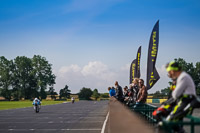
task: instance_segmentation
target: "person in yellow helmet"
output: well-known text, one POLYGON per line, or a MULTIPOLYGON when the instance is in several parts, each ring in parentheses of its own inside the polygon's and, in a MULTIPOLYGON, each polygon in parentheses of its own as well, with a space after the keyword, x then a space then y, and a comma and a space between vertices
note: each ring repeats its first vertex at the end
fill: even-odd
MULTIPOLYGON (((167 116, 166 120, 169 121, 178 121, 176 120, 182 121, 185 116, 192 113, 192 108, 185 111, 186 106, 192 102, 196 97, 196 90, 195 85, 193 80, 189 74, 183 71, 179 63, 174 61, 173 61, 171 62, 170 62, 166 69, 170 78, 173 80, 176 80, 176 87, 173 91, 172 93, 172 97, 176 102, 176 103, 169 115, 167 116)), ((181 127, 183 126, 178 126, 174 127, 174 130, 180 132, 184 132, 184 129, 181 127)))

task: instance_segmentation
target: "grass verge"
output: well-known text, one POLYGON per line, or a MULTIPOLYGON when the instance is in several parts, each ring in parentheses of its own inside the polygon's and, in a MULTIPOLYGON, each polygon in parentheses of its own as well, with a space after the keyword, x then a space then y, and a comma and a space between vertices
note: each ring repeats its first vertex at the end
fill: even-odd
MULTIPOLYGON (((21 108, 28 107, 32 107, 33 105, 32 106, 32 101, 26 100, 24 101, 0 101, 0 110, 12 109, 21 108)), ((42 106, 47 105, 49 105, 62 103, 65 101, 51 101, 47 100, 49 101, 45 100, 42 100, 42 106)))

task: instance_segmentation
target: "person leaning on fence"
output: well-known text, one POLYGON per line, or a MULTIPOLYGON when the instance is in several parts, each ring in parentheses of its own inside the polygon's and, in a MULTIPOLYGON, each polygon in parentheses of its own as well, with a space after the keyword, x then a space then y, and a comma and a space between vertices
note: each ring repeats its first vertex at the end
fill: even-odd
POLYGON ((125 90, 123 92, 124 102, 128 101, 129 96, 128 93, 129 93, 128 88, 126 85, 123 90, 125 90))
POLYGON ((116 95, 115 88, 114 87, 110 88, 112 87, 108 87, 109 95, 111 97, 115 97, 116 95))
POLYGON ((128 95, 128 87, 126 86, 122 89, 124 90, 123 93, 124 97, 127 97, 128 95))
POLYGON ((139 82, 138 84, 139 80, 138 78, 134 78, 134 79, 131 85, 131 89, 133 94, 132 98, 133 96, 133 101, 136 102, 138 93, 139 91, 139 82))
POLYGON ((139 83, 138 81, 139 85, 139 91, 137 96, 136 105, 133 107, 135 108, 145 103, 147 98, 147 89, 145 85, 144 84, 144 80, 143 79, 139 79, 139 83))
MULTIPOLYGON (((184 111, 183 110, 196 96, 196 92, 195 85, 193 80, 189 74, 183 71, 179 63, 177 62, 172 61, 167 68, 167 72, 170 74, 172 79, 177 79, 176 83, 176 87, 174 91, 172 92, 172 96, 177 102, 176 106, 174 108, 170 114, 167 118, 166 120, 170 121, 171 120, 177 120, 181 119, 186 115, 184 111)), ((193 112, 188 112, 191 113, 193 112)))
POLYGON ((118 101, 123 102, 124 98, 123 100, 123 93, 122 88, 119 84, 117 80, 115 83, 115 85, 116 89, 115 87, 116 93, 116 97, 118 101))
MULTIPOLYGON (((176 80, 176 87, 173 91, 172 93, 172 97, 176 102, 176 103, 169 115, 167 116, 166 120, 169 121, 182 121, 184 117, 188 114, 192 114, 193 108, 191 108, 187 109, 192 101, 195 100, 196 96, 196 92, 195 85, 193 80, 189 74, 183 71, 179 63, 174 61, 170 62, 167 68, 167 71, 170 76, 171 74, 171 78, 174 80, 176 80)), ((176 125, 178 126, 173 127, 175 131, 182 132, 184 132, 184 130, 181 125, 176 125)))

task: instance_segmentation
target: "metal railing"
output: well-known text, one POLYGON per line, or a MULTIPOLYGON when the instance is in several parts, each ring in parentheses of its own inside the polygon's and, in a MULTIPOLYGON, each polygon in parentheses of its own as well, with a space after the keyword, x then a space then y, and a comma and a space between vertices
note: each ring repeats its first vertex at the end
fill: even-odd
POLYGON ((148 121, 152 124, 158 123, 157 122, 157 121, 153 116, 152 114, 155 109, 157 109, 157 107, 149 104, 142 104, 138 105, 135 109, 134 107, 135 106, 133 106, 129 108, 135 112, 139 113, 140 114, 148 121))
MULTIPOLYGON (((187 115, 183 121, 167 121, 164 119, 163 119, 161 128, 165 131, 169 132, 170 133, 174 133, 173 127, 178 125, 183 126, 190 126, 190 131, 191 133, 195 133, 195 126, 199 126, 200 124, 200 118, 189 115, 187 115)), ((134 108, 134 106, 130 107, 130 109, 137 113, 141 114, 149 123, 154 125, 158 123, 158 121, 154 118, 152 114, 155 109, 157 109, 157 107, 149 104, 142 104, 134 108)))
POLYGON ((184 121, 175 121, 177 122, 169 121, 171 122, 164 120, 162 122, 162 129, 163 129, 168 132, 170 133, 174 133, 173 128, 173 127, 177 125, 184 126, 190 126, 190 133, 195 133, 195 126, 196 126, 200 125, 200 118, 195 117, 190 115, 188 115, 186 116, 184 121))

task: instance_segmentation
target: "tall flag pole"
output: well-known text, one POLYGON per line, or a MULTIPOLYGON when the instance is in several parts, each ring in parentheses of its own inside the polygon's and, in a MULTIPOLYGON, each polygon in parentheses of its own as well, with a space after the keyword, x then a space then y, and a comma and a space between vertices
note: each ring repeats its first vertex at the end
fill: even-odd
POLYGON ((148 52, 147 69, 147 82, 146 80, 147 84, 147 89, 151 89, 156 82, 160 79, 160 77, 155 67, 157 56, 158 51, 159 37, 159 20, 158 20, 153 29, 150 37, 149 46, 148 52))
POLYGON ((138 78, 140 78, 141 74, 140 73, 140 65, 141 51, 141 45, 138 49, 138 50, 136 58, 136 73, 135 77, 138 78))

